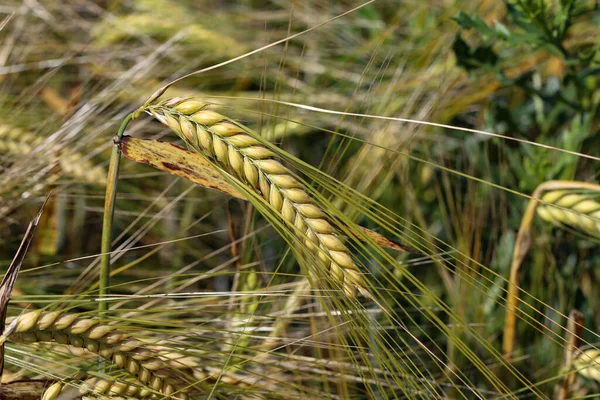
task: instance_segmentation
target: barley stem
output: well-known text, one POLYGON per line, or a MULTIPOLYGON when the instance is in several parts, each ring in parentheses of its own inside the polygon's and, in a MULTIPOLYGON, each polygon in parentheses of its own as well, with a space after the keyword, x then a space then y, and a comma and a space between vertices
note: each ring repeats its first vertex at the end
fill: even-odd
MULTIPOLYGON (((113 147, 109 167, 107 182, 103 221, 103 227, 101 245, 101 261, 99 283, 99 297, 102 298, 108 294, 110 271, 110 254, 112 242, 112 225, 114 217, 114 206, 117 186, 121 152, 120 147, 118 144, 121 139, 128 124, 133 119, 133 114, 129 114, 123 121, 114 140, 115 144, 113 147)), ((104 314, 108 309, 108 303, 104 301, 99 301, 99 307, 100 315, 104 314)))

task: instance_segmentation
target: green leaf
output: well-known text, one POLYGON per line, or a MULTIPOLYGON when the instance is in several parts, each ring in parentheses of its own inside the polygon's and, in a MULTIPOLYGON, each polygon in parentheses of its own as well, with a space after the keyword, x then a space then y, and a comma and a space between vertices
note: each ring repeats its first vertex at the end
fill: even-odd
POLYGON ((471 16, 461 11, 460 11, 452 18, 464 29, 474 29, 480 33, 485 40, 490 40, 496 36, 496 31, 487 24, 481 17, 477 16, 471 16))
POLYGON ((472 50, 466 42, 461 38, 460 34, 457 34, 452 48, 457 58, 457 64, 469 72, 482 67, 493 67, 497 65, 498 61, 498 57, 491 46, 481 46, 472 50))

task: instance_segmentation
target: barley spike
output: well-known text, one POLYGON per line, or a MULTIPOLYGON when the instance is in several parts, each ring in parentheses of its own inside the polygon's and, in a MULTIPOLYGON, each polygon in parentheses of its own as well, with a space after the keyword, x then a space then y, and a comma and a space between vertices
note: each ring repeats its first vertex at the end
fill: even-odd
POLYGON ((141 384, 132 382, 115 381, 94 377, 70 385, 62 381, 56 382, 46 389, 41 400, 54 400, 60 398, 76 398, 87 395, 107 397, 112 399, 121 398, 134 398, 138 399, 157 398, 158 396, 150 390, 142 387, 141 384))
POLYGON ((348 249, 338 237, 338 232, 325 213, 308 194, 301 183, 293 177, 292 173, 276 159, 274 152, 265 147, 246 127, 213 110, 211 105, 193 98, 174 98, 146 106, 145 111, 178 134, 191 148, 203 155, 221 169, 236 178, 240 184, 257 193, 276 210, 283 219, 295 228, 294 233, 316 257, 318 265, 323 267, 335 282, 339 283, 345 294, 352 298, 356 296, 357 290, 365 289, 366 283, 348 249))
MULTIPOLYGON (((43 148, 51 153, 46 157, 57 161, 61 171, 63 174, 82 181, 102 185, 106 185, 106 171, 101 166, 96 166, 88 160, 84 160, 84 155, 50 144, 48 148, 43 148)), ((0 153, 10 153, 24 155, 28 155, 34 152, 37 147, 44 145, 44 138, 40 136, 24 131, 20 129, 4 125, 0 125, 0 153)), ((53 182, 60 178, 60 174, 53 174, 47 178, 49 182, 53 182)))
POLYGON ((554 190, 544 194, 541 199, 545 204, 540 204, 537 209, 537 213, 542 219, 555 224, 563 224, 572 226, 580 229, 594 236, 600 236, 600 203, 583 194, 575 193, 571 191, 561 190, 554 190))
POLYGON ((7 319, 6 326, 11 326, 14 322, 14 328, 7 337, 10 341, 23 343, 46 342, 55 342, 86 349, 104 358, 125 371, 156 392, 166 395, 176 394, 174 398, 184 400, 188 398, 187 394, 177 391, 177 388, 185 384, 166 363, 140 341, 129 337, 111 326, 102 324, 96 319, 81 318, 76 314, 71 314, 59 312, 44 312, 37 310, 7 319))
POLYGON ((573 368, 581 375, 594 380, 600 381, 600 351, 594 348, 590 348, 585 350, 581 349, 578 350, 573 361, 573 368))

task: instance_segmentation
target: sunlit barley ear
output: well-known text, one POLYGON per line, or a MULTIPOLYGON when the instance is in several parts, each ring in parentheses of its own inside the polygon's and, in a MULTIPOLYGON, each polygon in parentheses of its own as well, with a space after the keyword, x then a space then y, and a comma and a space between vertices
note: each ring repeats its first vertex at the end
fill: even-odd
POLYGON ((358 292, 367 293, 366 282, 348 249, 339 237, 340 233, 323 210, 288 169, 278 161, 275 154, 267 148, 244 126, 215 111, 213 106, 196 99, 173 98, 146 106, 145 111, 175 132, 193 149, 203 155, 223 171, 234 177, 239 185, 257 194, 275 210, 297 237, 313 255, 316 274, 312 281, 323 281, 317 277, 325 275, 332 281, 337 282, 347 296, 354 298, 358 292))
POLYGON ((67 386, 65 383, 61 382, 56 382, 53 384, 45 390, 42 396, 41 400, 53 400, 58 398, 65 389, 67 386))
MULTIPOLYGON (((32 311, 13 318, 7 318, 7 325, 14 324, 14 328, 8 337, 8 341, 24 343, 53 342, 85 349, 100 356, 115 366, 125 371, 141 383, 154 391, 173 399, 186 400, 189 396, 179 388, 185 388, 185 383, 176 370, 172 369, 156 352, 149 348, 142 342, 120 332, 111 326, 102 324, 96 319, 81 318, 76 314, 57 312, 32 311)), ((103 381, 98 381, 105 389, 109 386, 103 381)), ((57 390, 53 389, 52 394, 57 390)))
POLYGON ((71 380, 69 384, 63 381, 56 382, 46 389, 43 394, 42 400, 68 399, 77 398, 105 398, 102 396, 107 396, 111 399, 117 399, 132 398, 139 399, 156 398, 156 394, 152 390, 145 388, 138 382, 134 381, 130 382, 116 381, 94 377, 79 382, 71 380))
POLYGON ((556 225, 568 225, 572 227, 577 228, 591 235, 600 236, 600 203, 592 199, 590 196, 565 190, 555 190, 545 193, 541 199, 545 204, 540 204, 537 209, 538 215, 543 219, 556 225), (559 207, 552 206, 553 204, 559 207))

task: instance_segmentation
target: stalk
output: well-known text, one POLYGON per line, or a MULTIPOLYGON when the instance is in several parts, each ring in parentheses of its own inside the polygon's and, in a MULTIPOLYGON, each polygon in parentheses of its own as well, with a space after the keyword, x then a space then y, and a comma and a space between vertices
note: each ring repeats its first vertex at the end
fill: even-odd
POLYGON ((123 121, 116 135, 113 140, 115 145, 112 150, 108 173, 106 191, 103 220, 103 226, 101 246, 101 260, 99 282, 99 296, 101 300, 98 307, 101 316, 108 310, 108 303, 101 299, 108 294, 108 290, 110 282, 110 256, 112 241, 112 227, 114 216, 114 207, 116 195, 121 152, 119 144, 126 128, 129 123, 133 118, 133 113, 127 116, 123 121))

